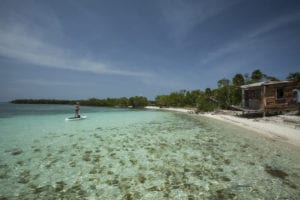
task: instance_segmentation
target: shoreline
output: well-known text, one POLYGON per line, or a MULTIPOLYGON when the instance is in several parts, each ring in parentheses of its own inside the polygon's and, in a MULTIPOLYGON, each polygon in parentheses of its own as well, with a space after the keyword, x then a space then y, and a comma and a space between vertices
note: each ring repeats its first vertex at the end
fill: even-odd
POLYGON ((299 148, 300 146, 300 116, 278 116, 262 118, 256 118, 252 119, 239 117, 234 115, 234 112, 226 111, 221 112, 216 112, 202 113, 196 114, 193 109, 177 108, 161 108, 153 106, 146 106, 147 109, 159 110, 180 112, 210 118, 216 120, 218 120, 238 126, 255 132, 259 135, 264 136, 272 140, 284 142, 290 144, 299 148))

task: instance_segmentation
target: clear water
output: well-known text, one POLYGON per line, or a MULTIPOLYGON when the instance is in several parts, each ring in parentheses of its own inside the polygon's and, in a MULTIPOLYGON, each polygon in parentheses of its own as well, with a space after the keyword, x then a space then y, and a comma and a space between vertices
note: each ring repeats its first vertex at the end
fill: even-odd
POLYGON ((81 107, 82 114, 89 116, 85 120, 66 122, 65 118, 73 115, 74 106, 48 105, 24 105, 0 104, 0 199, 180 199, 300 199, 300 161, 299 148, 265 138, 247 130, 221 122, 197 116, 168 112, 144 110, 116 109, 92 107, 81 107))

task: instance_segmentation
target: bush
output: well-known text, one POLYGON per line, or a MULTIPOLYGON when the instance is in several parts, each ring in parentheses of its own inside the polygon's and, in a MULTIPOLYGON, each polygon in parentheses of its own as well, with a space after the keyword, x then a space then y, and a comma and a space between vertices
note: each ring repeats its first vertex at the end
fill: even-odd
POLYGON ((144 107, 148 105, 148 101, 146 97, 140 96, 137 96, 129 98, 129 106, 132 106, 134 108, 140 108, 144 107))

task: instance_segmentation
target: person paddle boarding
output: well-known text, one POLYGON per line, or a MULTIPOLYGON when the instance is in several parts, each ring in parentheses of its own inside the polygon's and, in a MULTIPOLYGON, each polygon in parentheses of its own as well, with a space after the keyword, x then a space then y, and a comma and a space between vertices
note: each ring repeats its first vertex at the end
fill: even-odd
POLYGON ((78 101, 75 106, 75 118, 80 118, 80 114, 79 113, 80 109, 80 105, 78 101))

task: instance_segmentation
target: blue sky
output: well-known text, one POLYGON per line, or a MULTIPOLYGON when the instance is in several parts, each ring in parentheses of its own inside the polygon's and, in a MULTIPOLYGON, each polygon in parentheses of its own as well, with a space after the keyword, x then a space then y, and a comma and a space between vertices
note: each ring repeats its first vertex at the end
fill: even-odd
POLYGON ((250 73, 256 69, 284 80, 289 72, 300 71, 300 0, 151 0, 50 0, 2 0, 0 7, 0 101, 6 101, 18 98, 38 98, 77 99, 117 97, 142 95, 154 100, 155 96, 185 89, 192 90, 196 89, 215 88, 219 79, 226 78, 230 79, 237 73, 250 73))

